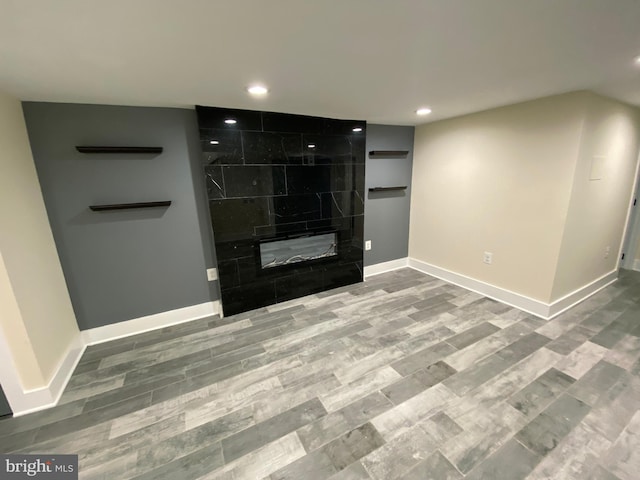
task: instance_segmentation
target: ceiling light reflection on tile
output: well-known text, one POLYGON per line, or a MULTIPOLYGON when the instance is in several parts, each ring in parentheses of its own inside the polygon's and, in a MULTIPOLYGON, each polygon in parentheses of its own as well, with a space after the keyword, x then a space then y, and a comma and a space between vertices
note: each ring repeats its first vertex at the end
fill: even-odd
POLYGON ((211 140, 209 143, 212 145, 218 145, 219 143, 219 141, 215 140, 211 140))
POLYGON ((308 144, 308 148, 313 149, 311 148, 315 148, 316 145, 314 144, 308 144))
POLYGON ((234 119, 229 118, 224 120, 224 123, 229 125, 233 125, 237 123, 238 122, 234 119))
POLYGON ((361 127, 354 127, 352 130, 353 132, 358 133, 363 131, 363 128, 361 127))

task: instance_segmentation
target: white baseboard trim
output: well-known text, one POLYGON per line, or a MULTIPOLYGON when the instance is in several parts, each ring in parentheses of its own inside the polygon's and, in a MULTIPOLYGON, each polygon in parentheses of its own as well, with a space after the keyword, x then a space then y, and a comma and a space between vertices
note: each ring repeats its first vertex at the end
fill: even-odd
POLYGON ((220 301, 213 301, 150 315, 113 324, 82 331, 82 339, 86 345, 93 345, 110 341, 162 328, 187 322, 215 315, 221 313, 221 308, 220 301))
POLYGON ((65 355, 60 362, 47 386, 41 388, 19 392, 22 397, 14 397, 10 403, 13 411, 13 416, 16 417, 42 410, 55 406, 58 402, 66 386, 83 354, 86 347, 82 341, 80 333, 69 346, 65 355))
POLYGON ((121 338, 222 313, 220 301, 214 301, 150 315, 131 320, 79 332, 57 367, 47 386, 29 390, 23 389, 4 335, 0 334, 0 369, 2 369, 3 387, 6 396, 15 417, 53 407, 57 404, 66 386, 82 356, 87 346, 121 338))
POLYGON ((408 257, 398 259, 384 262, 364 267, 364 276, 365 280, 369 277, 384 273, 402 268, 408 267, 408 257))
POLYGON ((617 270, 612 271, 582 287, 549 304, 506 289, 489 284, 409 257, 409 267, 488 297, 532 314, 547 320, 551 319, 576 305, 616 281, 618 276, 617 270))
POLYGON ((636 271, 640 271, 640 259, 635 259, 632 266, 632 269, 636 271))
POLYGON ((613 270, 590 283, 572 292, 553 302, 549 306, 549 319, 554 317, 573 307, 616 281, 618 277, 618 270, 613 270))
POLYGON ((487 283, 461 274, 459 274, 409 257, 409 267, 467 289, 540 317, 546 319, 548 318, 549 309, 549 305, 544 302, 487 283))

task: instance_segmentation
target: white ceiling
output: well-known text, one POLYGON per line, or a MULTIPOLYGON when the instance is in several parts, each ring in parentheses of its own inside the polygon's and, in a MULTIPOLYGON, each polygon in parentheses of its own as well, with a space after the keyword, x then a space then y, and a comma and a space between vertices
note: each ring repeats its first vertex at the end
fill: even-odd
POLYGON ((0 88, 23 100, 184 107, 196 104, 266 110, 341 118, 364 119, 372 123, 417 124, 566 91, 588 88, 640 106, 640 67, 632 61, 640 52, 640 0, 0 0, 0 88), (244 90, 249 83, 262 81, 272 89, 266 99, 251 98, 244 90), (416 117, 415 109, 426 104, 435 112, 428 117, 416 117))

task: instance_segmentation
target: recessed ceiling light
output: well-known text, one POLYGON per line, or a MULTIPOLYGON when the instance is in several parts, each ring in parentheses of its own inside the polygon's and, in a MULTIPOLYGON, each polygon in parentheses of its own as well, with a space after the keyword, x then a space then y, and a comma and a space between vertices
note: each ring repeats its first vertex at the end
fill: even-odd
POLYGON ((308 148, 315 148, 316 145, 314 144, 308 144, 308 148))
POLYGON ((212 145, 218 145, 219 143, 219 141, 215 140, 211 140, 209 143, 212 145))
POLYGON ((416 112, 416 114, 421 115, 427 115, 431 113, 432 111, 430 108, 424 107, 423 108, 419 108, 416 112))
POLYGON ((634 58, 634 62, 636 65, 640 65, 640 55, 634 58))
POLYGON ((265 86, 261 85, 252 85, 247 88, 247 90, 250 94, 255 95, 265 95, 268 91, 268 90, 265 86))
POLYGON ((238 122, 234 119, 232 119, 228 118, 230 119, 225 119, 224 122, 225 123, 230 125, 235 124, 238 122))
POLYGON ((358 133, 356 132, 361 132, 363 131, 362 127, 354 127, 352 130, 352 131, 358 133))

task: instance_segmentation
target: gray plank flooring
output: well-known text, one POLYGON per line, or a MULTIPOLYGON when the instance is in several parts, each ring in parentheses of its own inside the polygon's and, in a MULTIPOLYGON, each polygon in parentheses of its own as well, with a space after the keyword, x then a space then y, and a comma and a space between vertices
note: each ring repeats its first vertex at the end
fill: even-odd
POLYGON ((0 452, 79 454, 80 478, 95 479, 430 479, 637 479, 640 468, 640 272, 621 271, 619 281, 549 322, 413 270, 404 269, 372 277, 366 282, 225 318, 209 318, 87 348, 58 406, 47 411, 0 421, 0 452))

